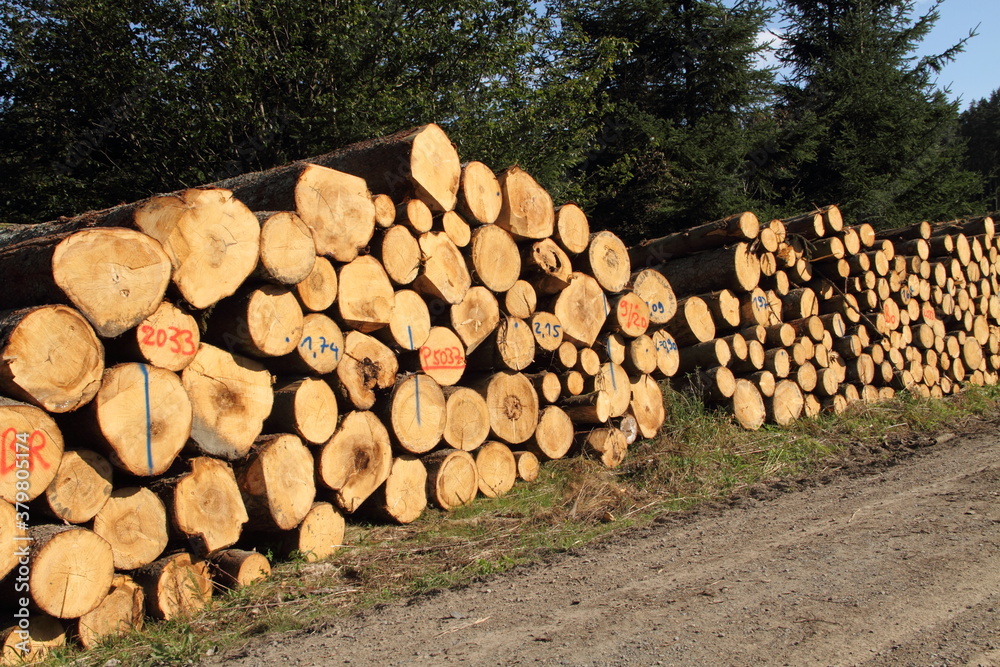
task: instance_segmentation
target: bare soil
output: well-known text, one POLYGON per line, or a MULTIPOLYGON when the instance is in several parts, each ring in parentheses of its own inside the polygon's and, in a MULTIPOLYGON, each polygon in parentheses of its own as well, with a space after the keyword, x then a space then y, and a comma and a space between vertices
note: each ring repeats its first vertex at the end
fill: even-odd
POLYGON ((619 532, 594 544, 465 587, 410 599, 302 631, 253 639, 247 647, 208 659, 215 665, 512 665, 531 664, 612 665, 1000 665, 1000 427, 990 423, 956 437, 946 433, 871 449, 858 447, 808 478, 750 489, 731 501, 665 517, 646 529, 619 532))

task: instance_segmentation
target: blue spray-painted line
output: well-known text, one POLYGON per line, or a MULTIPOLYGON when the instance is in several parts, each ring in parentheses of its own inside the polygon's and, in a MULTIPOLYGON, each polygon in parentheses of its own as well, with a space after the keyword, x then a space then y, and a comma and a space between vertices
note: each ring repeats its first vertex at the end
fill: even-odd
POLYGON ((418 426, 422 425, 421 424, 420 403, 419 376, 414 376, 415 386, 416 415, 418 426))
POLYGON ((146 365, 140 363, 140 368, 144 377, 144 384, 146 419, 146 449, 149 474, 153 474, 152 434, 151 423, 151 409, 149 379, 149 373, 146 365))
POLYGON ((407 329, 409 340, 409 349, 411 350, 415 349, 412 333, 411 325, 407 325, 407 329))

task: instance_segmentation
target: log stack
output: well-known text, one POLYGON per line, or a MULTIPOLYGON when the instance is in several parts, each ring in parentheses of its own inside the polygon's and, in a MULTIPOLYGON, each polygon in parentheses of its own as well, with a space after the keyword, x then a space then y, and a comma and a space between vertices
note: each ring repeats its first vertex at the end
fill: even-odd
MULTIPOLYGON (((0 231, 0 273, 11 287, 0 296, 0 538, 31 543, 30 605, 46 614, 30 644, 40 654, 72 630, 85 646, 154 618, 187 616, 204 607, 216 589, 243 586, 267 574, 257 549, 324 559, 343 544, 345 520, 356 514, 409 524, 430 505, 445 510, 508 492, 518 479, 533 480, 541 463, 577 452, 619 466, 637 437, 654 438, 665 418, 661 381, 694 390, 751 429, 886 396, 901 388, 937 396, 957 391, 964 382, 995 382, 1000 361, 1000 306, 992 218, 885 231, 846 227, 835 205, 763 225, 748 211, 628 248, 613 232, 592 230, 584 212, 571 202, 558 206, 528 173, 514 166, 498 174, 480 162, 463 163, 441 127, 426 125, 282 167, 55 222, 0 231)), ((0 578, 11 584, 16 563, 0 556, 0 578)))

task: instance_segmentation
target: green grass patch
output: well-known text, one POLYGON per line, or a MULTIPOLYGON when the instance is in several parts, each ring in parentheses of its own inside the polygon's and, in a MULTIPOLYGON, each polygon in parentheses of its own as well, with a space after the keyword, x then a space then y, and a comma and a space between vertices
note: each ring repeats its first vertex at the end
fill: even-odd
POLYGON ((873 457, 886 442, 961 428, 972 419, 992 419, 997 413, 1000 388, 971 387, 963 393, 941 400, 920 399, 905 394, 878 405, 854 405, 841 415, 799 420, 787 428, 766 427, 753 433, 740 429, 725 412, 710 409, 688 394, 665 389, 666 423, 659 437, 634 443, 622 467, 609 471, 596 461, 575 457, 544 463, 538 481, 520 484, 500 499, 481 498, 451 513, 431 509, 409 526, 350 523, 346 539, 348 545, 330 560, 314 564, 298 560, 275 563, 273 577, 245 589, 218 596, 206 612, 182 622, 150 622, 141 634, 115 639, 90 652, 68 649, 53 653, 48 664, 103 665, 113 657, 128 665, 174 665, 214 651, 239 647, 258 635, 301 629, 403 597, 466 584, 592 541, 610 532, 646 524, 666 514, 688 509, 703 501, 724 499, 756 485, 807 475, 845 461, 860 445, 873 457))

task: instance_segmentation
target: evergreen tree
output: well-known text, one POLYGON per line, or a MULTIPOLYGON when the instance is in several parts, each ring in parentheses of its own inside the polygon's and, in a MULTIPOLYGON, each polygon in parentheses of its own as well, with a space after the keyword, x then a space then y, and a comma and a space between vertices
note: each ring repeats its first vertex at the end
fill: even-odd
POLYGON ((852 223, 867 221, 881 227, 908 224, 924 219, 947 219, 969 211, 977 186, 977 177, 963 168, 964 146, 957 133, 957 105, 933 84, 933 76, 963 49, 966 39, 940 54, 916 59, 913 52, 937 21, 942 0, 937 0, 925 14, 914 17, 914 2, 907 0, 784 0, 784 45, 779 56, 791 70, 778 114, 785 119, 782 149, 794 154, 797 161, 775 184, 789 211, 806 209, 815 204, 839 203, 852 223))
POLYGON ((972 103, 968 109, 961 114, 961 135, 968 143, 966 167, 980 175, 983 181, 983 206, 989 211, 1000 211, 1000 89, 993 91, 988 99, 984 98, 972 103))
POLYGON ((769 100, 773 78, 759 57, 766 46, 756 41, 770 15, 761 2, 745 0, 728 7, 716 0, 565 0, 554 5, 564 29, 567 50, 576 53, 584 65, 598 56, 597 45, 619 47, 612 69, 599 86, 607 101, 600 118, 603 128, 586 162, 576 172, 586 188, 585 200, 598 226, 610 227, 632 240, 664 233, 752 207, 754 195, 748 177, 754 174, 741 168, 748 153, 762 141, 770 126, 762 111, 769 100))

